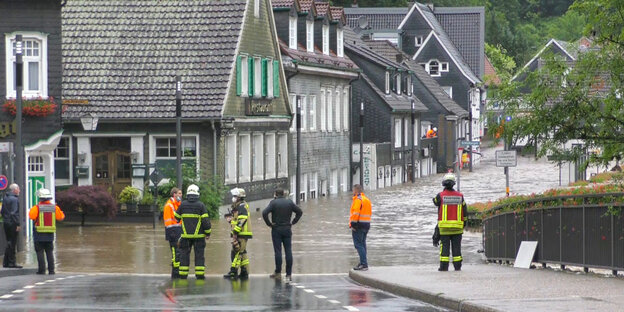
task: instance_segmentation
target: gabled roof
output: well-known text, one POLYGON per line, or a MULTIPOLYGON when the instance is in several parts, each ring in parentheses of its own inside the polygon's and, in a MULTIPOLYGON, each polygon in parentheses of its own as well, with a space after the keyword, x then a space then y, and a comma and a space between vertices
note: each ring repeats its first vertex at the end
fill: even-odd
POLYGON ((397 58, 387 58, 368 47, 364 41, 359 38, 350 28, 345 28, 344 34, 345 36, 345 48, 373 62, 382 66, 395 68, 399 69, 408 70, 405 66, 394 61, 397 58))
POLYGON ((342 7, 331 6, 330 8, 331 16, 331 20, 334 21, 340 21, 344 24, 346 24, 346 17, 344 13, 344 8, 342 7))
POLYGON ((490 83, 494 85, 499 85, 501 82, 500 77, 497 75, 496 70, 489 60, 489 59, 486 55, 485 60, 485 65, 484 80, 487 84, 488 79, 490 83))
POLYGON ((344 9, 347 19, 347 23, 351 28, 355 28, 359 26, 358 19, 363 16, 366 18, 371 29, 397 29, 405 16, 409 11, 407 7, 400 8, 346 8, 344 9))
POLYGON ((355 63, 345 55, 344 57, 339 57, 332 53, 330 55, 326 55, 317 49, 316 48, 315 53, 311 53, 304 49, 295 50, 288 47, 288 44, 280 40, 280 49, 283 56, 287 56, 294 60, 296 60, 298 64, 310 65, 320 67, 357 72, 359 69, 355 63))
POLYGON ((376 86, 372 80, 365 74, 362 74, 361 77, 379 96, 393 111, 398 112, 404 112, 411 111, 411 101, 413 100, 415 104, 415 112, 426 112, 428 109, 418 98, 414 97, 408 97, 404 95, 398 95, 392 92, 390 94, 386 94, 376 86))
MULTIPOLYGON (((317 16, 322 17, 328 14, 330 6, 331 5, 327 2, 315 2, 315 4, 317 11, 317 16)), ((331 20, 331 15, 329 15, 329 19, 331 20)))
POLYGON ((274 8, 290 8, 295 4, 299 7, 299 1, 297 0, 273 0, 271 1, 273 9, 274 8))
POLYGON ((225 0, 213 2, 209 5, 199 0, 176 1, 172 0, 146 0, 142 1, 112 0, 107 1, 87 0, 71 0, 63 8, 62 16, 63 58, 63 99, 86 99, 90 103, 84 106, 66 105, 63 118, 75 119, 87 113, 96 113, 100 119, 125 119, 170 118, 175 117, 175 75, 182 76, 183 97, 182 116, 186 118, 220 118, 230 81, 246 7, 246 0, 225 0))
POLYGON ((301 9, 301 12, 308 12, 311 10, 316 10, 316 6, 314 0, 299 0, 301 9))
POLYGON ((512 80, 515 80, 518 76, 521 73, 540 57, 544 52, 548 48, 552 46, 557 48, 563 52, 567 56, 568 56, 571 61, 576 61, 576 52, 578 52, 577 49, 575 53, 570 51, 573 44, 551 38, 538 52, 534 57, 523 66, 522 70, 518 71, 518 73, 512 77, 512 80))

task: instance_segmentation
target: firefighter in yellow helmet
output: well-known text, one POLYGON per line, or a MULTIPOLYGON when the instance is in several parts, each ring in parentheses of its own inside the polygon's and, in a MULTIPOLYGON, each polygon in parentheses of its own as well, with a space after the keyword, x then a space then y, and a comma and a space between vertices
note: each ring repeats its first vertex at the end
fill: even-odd
POLYGON ((231 213, 226 214, 226 220, 230 220, 232 241, 232 249, 231 258, 232 262, 230 272, 224 275, 225 278, 236 279, 236 278, 247 279, 249 272, 249 260, 246 249, 248 240, 252 238, 252 234, 250 220, 249 206, 245 200, 246 196, 245 190, 241 188, 235 188, 230 191, 232 198, 232 206, 231 213), (240 275, 238 275, 238 270, 240 267, 240 275))
POLYGON ((55 263, 53 251, 54 245, 54 235, 56 231, 56 221, 62 221, 66 217, 60 207, 54 204, 52 200, 52 193, 47 189, 40 189, 37 194, 39 198, 39 203, 31 208, 29 212, 29 218, 34 221, 33 239, 38 263, 38 269, 37 274, 45 274, 45 265, 44 252, 47 259, 48 274, 55 274, 55 263))

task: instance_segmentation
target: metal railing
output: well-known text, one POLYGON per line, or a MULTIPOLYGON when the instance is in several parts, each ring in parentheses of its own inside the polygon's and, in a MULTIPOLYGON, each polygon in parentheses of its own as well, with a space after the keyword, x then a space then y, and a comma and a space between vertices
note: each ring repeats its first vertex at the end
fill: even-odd
MULTIPOLYGON (((512 204, 515 210, 490 216, 483 220, 483 243, 487 261, 515 261, 517 252, 522 241, 538 241, 537 250, 533 261, 540 263, 545 267, 547 263, 560 264, 563 269, 566 265, 583 267, 585 272, 590 268, 611 269, 614 275, 624 270, 624 220, 623 211, 624 203, 612 199, 624 197, 624 193, 611 193, 607 194, 596 194, 561 196, 520 201, 512 204), (589 203, 596 200, 600 203, 589 203), (604 202, 599 199, 610 200, 604 202)), ((491 213, 509 206, 509 205, 492 208, 487 212, 491 213)))

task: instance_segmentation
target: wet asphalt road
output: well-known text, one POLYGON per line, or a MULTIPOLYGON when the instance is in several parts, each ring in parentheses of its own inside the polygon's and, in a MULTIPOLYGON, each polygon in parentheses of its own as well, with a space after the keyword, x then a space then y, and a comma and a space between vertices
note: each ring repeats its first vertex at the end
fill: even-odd
POLYGON ((296 276, 293 283, 289 284, 271 279, 266 276, 252 276, 246 281, 229 281, 217 276, 209 276, 204 281, 193 279, 172 281, 165 275, 123 275, 93 273, 89 274, 59 274, 51 276, 24 276, 11 278, 9 284, 7 278, 0 279, 0 310, 5 311, 132 311, 176 311, 180 310, 225 311, 446 311, 436 307, 416 301, 406 299, 355 284, 345 275, 304 275, 296 276))

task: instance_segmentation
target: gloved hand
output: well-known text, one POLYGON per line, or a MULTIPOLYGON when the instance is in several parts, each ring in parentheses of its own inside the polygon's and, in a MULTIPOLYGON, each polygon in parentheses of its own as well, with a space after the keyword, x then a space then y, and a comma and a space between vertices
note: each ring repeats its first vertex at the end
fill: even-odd
POLYGON ((441 238, 439 230, 440 229, 436 226, 434 233, 432 237, 433 246, 436 247, 438 247, 441 238))

